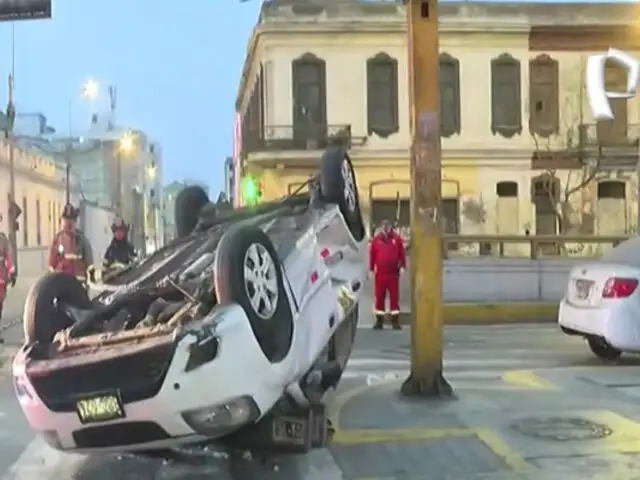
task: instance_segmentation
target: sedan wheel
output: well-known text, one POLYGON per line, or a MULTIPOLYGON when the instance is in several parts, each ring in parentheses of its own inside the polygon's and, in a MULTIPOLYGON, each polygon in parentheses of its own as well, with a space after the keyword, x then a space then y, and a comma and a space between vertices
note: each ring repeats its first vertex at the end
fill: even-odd
POLYGON ((592 336, 587 338, 587 343, 592 352, 598 357, 602 359, 609 360, 614 360, 620 357, 622 353, 621 351, 612 346, 604 339, 592 336))

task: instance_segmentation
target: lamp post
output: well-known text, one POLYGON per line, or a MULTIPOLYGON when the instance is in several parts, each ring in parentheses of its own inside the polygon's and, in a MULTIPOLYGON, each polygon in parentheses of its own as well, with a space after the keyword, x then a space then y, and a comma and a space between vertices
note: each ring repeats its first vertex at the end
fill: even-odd
MULTIPOLYGON (((68 205, 70 202, 70 197, 71 157, 73 146, 72 115, 73 99, 69 99, 68 118, 68 137, 65 141, 65 149, 64 153, 65 165, 65 201, 68 205)), ((94 80, 90 79, 84 83, 81 94, 81 98, 88 99, 93 102, 99 97, 99 84, 94 80)))
POLYGON ((15 192, 15 144, 14 131, 15 117, 14 92, 14 76, 12 72, 8 77, 8 101, 6 111, 6 122, 5 136, 8 146, 9 168, 9 186, 8 201, 9 207, 8 212, 9 226, 8 233, 14 261, 14 267, 17 275, 18 268, 17 230, 16 232, 17 223, 12 213, 16 211, 15 192))
POLYGON ((136 136, 132 131, 127 131, 118 141, 115 151, 116 157, 116 181, 117 185, 116 206, 117 212, 121 215, 123 214, 122 210, 123 206, 122 183, 123 178, 122 173, 122 165, 123 157, 129 157, 136 151, 136 136))

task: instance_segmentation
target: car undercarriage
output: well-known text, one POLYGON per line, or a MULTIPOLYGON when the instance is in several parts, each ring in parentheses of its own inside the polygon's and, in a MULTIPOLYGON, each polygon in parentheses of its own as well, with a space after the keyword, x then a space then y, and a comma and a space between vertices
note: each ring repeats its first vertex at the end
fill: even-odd
POLYGON ((353 192, 344 192, 346 183, 355 189, 355 180, 341 181, 341 175, 354 173, 347 156, 332 156, 327 160, 333 167, 310 182, 310 194, 295 194, 279 201, 223 213, 201 204, 196 223, 187 234, 131 266, 89 284, 96 294, 91 296, 76 278, 65 274, 48 274, 33 286, 25 306, 25 344, 13 363, 17 395, 26 413, 32 408, 47 410, 33 418, 50 422, 34 429, 63 432, 47 441, 56 448, 83 451, 133 451, 162 457, 178 443, 214 443, 236 448, 301 452, 327 444, 331 431, 323 400, 325 393, 337 385, 351 353, 358 316, 357 300, 366 270, 362 245, 366 243, 361 215, 353 192), (223 411, 239 408, 243 415, 224 427, 207 425, 223 411), (171 408, 171 414, 149 421, 150 410, 171 408), (225 389, 208 386, 212 377, 225 381, 225 389), (204 392, 185 397, 180 391, 204 392), (43 406, 31 404, 35 397, 43 406), (176 402, 185 406, 176 410, 176 402))

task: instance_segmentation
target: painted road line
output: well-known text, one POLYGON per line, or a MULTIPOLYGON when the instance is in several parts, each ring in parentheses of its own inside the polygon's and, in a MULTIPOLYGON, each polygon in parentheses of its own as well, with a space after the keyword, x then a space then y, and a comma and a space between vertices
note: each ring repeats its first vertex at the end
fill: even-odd
POLYGON ((75 454, 71 454, 58 451, 48 446, 40 437, 36 437, 26 448, 16 462, 11 465, 5 474, 0 477, 0 480, 32 480, 36 479, 43 480, 56 480, 54 478, 56 467, 63 461, 76 461, 83 460, 84 456, 75 454))
POLYGON ((503 382, 516 386, 538 390, 558 390, 558 387, 546 380, 538 376, 534 371, 528 370, 513 370, 504 373, 502 376, 503 382))

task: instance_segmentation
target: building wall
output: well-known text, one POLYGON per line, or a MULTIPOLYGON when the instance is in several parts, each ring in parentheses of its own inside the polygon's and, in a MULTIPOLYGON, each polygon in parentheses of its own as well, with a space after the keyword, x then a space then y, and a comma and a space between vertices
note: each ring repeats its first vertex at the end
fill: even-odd
MULTIPOLYGON (((586 97, 584 82, 586 57, 598 48, 564 51, 550 47, 548 51, 531 50, 531 26, 537 22, 554 22, 571 24, 578 15, 586 25, 609 21, 596 11, 588 12, 583 7, 559 6, 558 15, 541 6, 519 7, 518 12, 493 3, 498 15, 493 15, 476 6, 460 6, 455 15, 441 17, 440 50, 459 61, 460 82, 461 132, 442 139, 443 169, 443 198, 458 199, 460 233, 517 234, 541 232, 543 221, 532 196, 532 182, 541 174, 550 174, 559 181, 561 194, 574 188, 582 180, 583 170, 555 166, 533 166, 534 151, 550 152, 575 148, 579 124, 594 124, 586 97), (491 133, 492 81, 491 60, 505 53, 520 61, 521 119, 523 131, 510 138, 491 133), (560 133, 542 139, 529 131, 530 103, 530 61, 542 53, 558 62, 560 133), (505 197, 504 182, 517 186, 505 197)), ((264 83, 263 118, 268 136, 270 126, 290 126, 293 122, 292 61, 309 53, 324 60, 326 65, 327 124, 332 125, 350 124, 352 137, 365 139, 353 144, 350 153, 356 165, 362 206, 366 216, 370 214, 370 198, 409 197, 409 147, 410 143, 407 44, 401 7, 387 6, 387 16, 354 19, 319 17, 313 22, 292 16, 259 26, 251 44, 238 102, 240 112, 247 108, 261 71, 264 83), (367 59, 383 52, 397 60, 399 131, 386 138, 367 133, 367 59)), ((591 184, 572 193, 569 199, 572 220, 578 224, 590 214, 596 217, 590 233, 625 233, 636 226, 637 209, 635 172, 600 172, 591 184), (625 198, 598 198, 598 181, 619 181, 624 184, 625 198)), ((273 199, 289 192, 317 169, 320 152, 259 151, 246 154, 246 170, 262 180, 264 199, 273 199)), ((640 124, 640 104, 635 99, 628 102, 628 124, 640 124)))
MULTIPOLYGON (((65 201, 64 186, 59 177, 53 161, 49 158, 28 153, 22 150, 16 149, 14 153, 15 171, 15 201, 22 210, 22 214, 19 218, 19 230, 17 234, 17 244, 19 248, 27 248, 47 246, 58 229, 60 215, 65 201)), ((8 150, 3 141, 0 145, 0 193, 0 211, 4 217, 0 225, 0 229, 6 233, 8 229, 8 196, 10 180, 8 150)))

